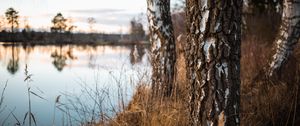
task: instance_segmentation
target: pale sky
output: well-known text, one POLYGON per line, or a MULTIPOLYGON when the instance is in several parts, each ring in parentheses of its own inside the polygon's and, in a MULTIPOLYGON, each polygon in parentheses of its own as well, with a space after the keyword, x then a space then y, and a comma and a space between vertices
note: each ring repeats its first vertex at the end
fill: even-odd
POLYGON ((95 28, 93 28, 99 32, 118 33, 121 31, 124 33, 128 32, 129 21, 134 17, 146 12, 146 0, 0 0, 0 16, 4 16, 6 10, 10 7, 12 7, 18 11, 20 16, 20 27, 24 26, 24 17, 27 17, 29 25, 33 28, 36 29, 42 28, 47 29, 52 25, 51 21, 54 16, 59 12, 61 12, 65 18, 73 18, 73 24, 78 27, 77 30, 86 31, 89 29, 87 21, 87 17, 94 17, 96 20, 95 28))

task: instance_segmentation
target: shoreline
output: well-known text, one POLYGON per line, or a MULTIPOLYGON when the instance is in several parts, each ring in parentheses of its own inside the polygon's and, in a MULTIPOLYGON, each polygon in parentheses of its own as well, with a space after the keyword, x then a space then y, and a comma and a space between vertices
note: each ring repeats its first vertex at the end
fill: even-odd
POLYGON ((150 45, 150 42, 148 41, 129 42, 83 42, 85 43, 81 42, 33 42, 35 41, 31 42, 10 42, 0 41, 0 45, 4 46, 15 45, 98 45, 96 46, 100 45, 104 45, 117 46, 122 46, 139 45, 150 45))

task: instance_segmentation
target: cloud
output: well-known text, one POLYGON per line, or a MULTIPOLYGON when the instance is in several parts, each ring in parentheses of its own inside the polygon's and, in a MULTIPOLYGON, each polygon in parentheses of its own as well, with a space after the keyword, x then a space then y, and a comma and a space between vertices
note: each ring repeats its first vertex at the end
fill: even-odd
MULTIPOLYGON (((112 16, 108 17, 104 17, 106 18, 100 17, 93 17, 96 19, 96 23, 99 24, 114 25, 126 25, 128 24, 129 26, 129 22, 131 18, 132 17, 122 16, 112 16)), ((74 22, 87 23, 87 17, 72 17, 72 18, 74 22)))
POLYGON ((56 15, 53 13, 39 13, 41 14, 29 15, 31 17, 38 18, 36 17, 40 18, 44 18, 53 17, 56 15))
POLYGON ((90 17, 91 17, 95 18, 97 23, 101 24, 110 25, 129 25, 129 21, 134 17, 138 15, 139 12, 127 11, 129 10, 121 9, 91 9, 89 10, 79 10, 65 11, 68 12, 70 16, 71 15, 75 22, 87 23, 87 19, 90 17))
POLYGON ((89 14, 93 14, 106 13, 116 13, 126 11, 123 9, 83 9, 85 10, 81 9, 83 10, 69 10, 66 12, 75 13, 89 14))

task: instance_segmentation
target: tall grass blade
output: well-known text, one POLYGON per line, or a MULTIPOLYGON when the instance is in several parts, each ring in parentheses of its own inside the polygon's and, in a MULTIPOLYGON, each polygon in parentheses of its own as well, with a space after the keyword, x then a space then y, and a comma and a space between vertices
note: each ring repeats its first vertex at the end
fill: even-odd
POLYGON ((58 95, 56 98, 55 103, 59 103, 59 98, 60 100, 61 95, 58 95))
POLYGON ((39 87, 35 86, 35 87, 40 93, 44 94, 44 93, 39 87))
POLYGON ((8 119, 12 113, 15 109, 15 108, 12 110, 11 111, 8 115, 3 121, 1 125, 2 126, 4 126, 5 123, 8 119))
POLYGON ((4 100, 4 93, 6 89, 8 82, 8 80, 7 80, 5 85, 2 91, 1 95, 0 104, 0 109, 2 105, 4 100))
POLYGON ((37 126, 35 118, 33 114, 31 112, 30 115, 32 118, 34 122, 35 126, 37 126))
POLYGON ((25 121, 29 112, 26 112, 26 113, 23 120, 23 125, 25 125, 25 121))
POLYGON ((2 113, 6 109, 7 105, 5 105, 3 108, 0 106, 0 113, 2 113), (1 109, 2 108, 2 109, 1 109))
POLYGON ((20 126, 21 125, 19 120, 17 118, 13 112, 16 108, 15 107, 12 111, 11 109, 9 115, 5 118, 1 125, 1 126, 5 126, 4 125, 6 121, 10 116, 11 115, 13 115, 14 119, 18 122, 14 124, 16 125, 14 126, 20 126))
POLYGON ((33 74, 29 74, 31 75, 26 75, 26 79, 25 77, 24 82, 28 81, 32 81, 31 76, 32 78, 33 74))
POLYGON ((41 96, 40 96, 37 94, 31 91, 30 92, 30 93, 42 99, 48 101, 46 99, 41 96))
POLYGON ((18 126, 22 125, 21 124, 19 120, 17 118, 13 112, 10 113, 12 114, 14 118, 17 122, 15 125, 18 126))
POLYGON ((64 113, 67 113, 65 110, 57 106, 58 109, 64 113))

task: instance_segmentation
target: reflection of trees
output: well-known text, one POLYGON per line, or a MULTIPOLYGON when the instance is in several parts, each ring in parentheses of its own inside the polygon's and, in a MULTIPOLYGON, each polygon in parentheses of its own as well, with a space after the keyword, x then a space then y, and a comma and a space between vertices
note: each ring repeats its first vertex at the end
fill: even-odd
POLYGON ((145 47, 142 45, 135 45, 131 48, 130 55, 130 63, 133 65, 142 61, 142 57, 144 56, 145 52, 145 47))
POLYGON ((66 65, 66 63, 67 57, 62 54, 62 46, 61 44, 59 51, 58 53, 56 49, 51 55, 51 57, 54 58, 54 61, 52 62, 55 67, 58 71, 62 71, 63 69, 66 65))
POLYGON ((54 59, 53 62, 52 62, 55 67, 58 71, 62 71, 65 66, 67 65, 66 61, 69 59, 73 60, 76 59, 76 55, 75 57, 73 53, 72 47, 69 47, 69 50, 67 52, 63 52, 62 48, 62 44, 61 46, 60 44, 59 51, 55 50, 51 55, 52 58, 54 59))
POLYGON ((88 63, 88 67, 91 68, 95 68, 96 66, 96 56, 92 53, 90 53, 89 56, 88 63))
POLYGON ((61 55, 57 55, 57 54, 56 50, 55 53, 51 55, 54 59, 53 64, 57 69, 58 71, 62 71, 63 69, 66 65, 66 60, 67 58, 65 56, 61 55))
POLYGON ((15 50, 15 45, 13 42, 11 49, 12 47, 12 57, 9 61, 7 67, 8 72, 12 74, 14 74, 18 71, 19 67, 19 58, 16 48, 15 50))
POLYGON ((34 45, 22 44, 22 47, 25 52, 25 62, 27 65, 28 62, 30 53, 34 50, 34 45))
POLYGON ((99 51, 97 50, 99 49, 101 53, 97 53, 100 54, 101 54, 105 52, 105 46, 100 46, 98 49, 95 45, 94 47, 91 47, 87 48, 88 58, 89 56, 88 61, 88 67, 93 69, 97 66, 96 65, 97 56, 95 52, 99 51))
POLYGON ((77 58, 78 57, 74 56, 73 51, 73 47, 69 46, 69 48, 66 54, 68 56, 66 57, 72 60, 77 59, 77 58))

